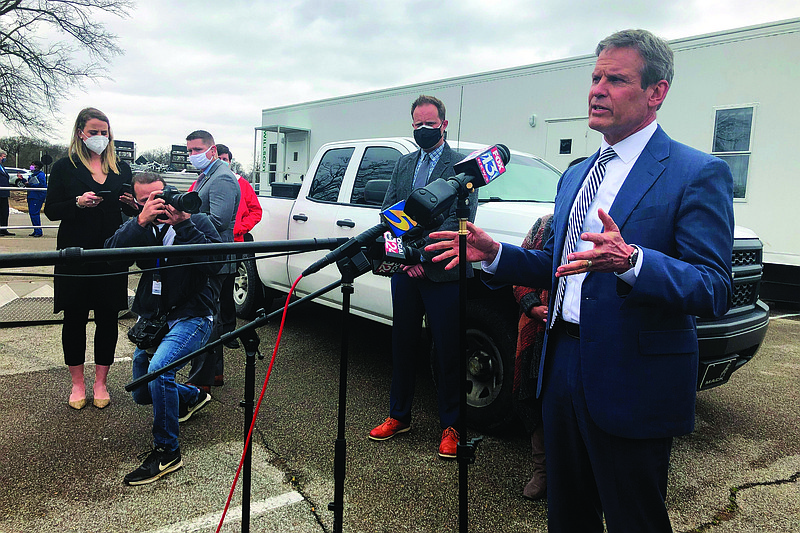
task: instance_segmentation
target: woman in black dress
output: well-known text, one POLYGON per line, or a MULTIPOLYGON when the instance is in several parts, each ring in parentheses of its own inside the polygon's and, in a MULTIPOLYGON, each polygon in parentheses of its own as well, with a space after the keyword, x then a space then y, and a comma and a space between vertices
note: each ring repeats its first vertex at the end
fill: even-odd
MULTIPOLYGON (((127 164, 117 159, 110 124, 106 115, 94 108, 86 108, 79 113, 72 134, 68 156, 56 162, 52 167, 44 211, 49 220, 60 220, 56 248, 79 247, 85 249, 99 249, 123 222, 122 211, 131 216, 139 213, 131 193, 123 193, 123 185, 131 183, 131 170, 127 164)), ((109 404, 110 398, 106 385, 107 375, 114 358, 118 329, 117 322, 119 311, 128 307, 126 275, 102 275, 126 271, 105 263, 88 263, 79 265, 59 265, 55 267, 54 293, 54 312, 64 311, 62 342, 65 360, 72 378, 72 388, 68 405, 79 410, 86 405, 84 367, 86 344, 86 329, 90 309, 94 311, 95 331, 94 340, 95 374, 93 404, 102 409, 109 404)))

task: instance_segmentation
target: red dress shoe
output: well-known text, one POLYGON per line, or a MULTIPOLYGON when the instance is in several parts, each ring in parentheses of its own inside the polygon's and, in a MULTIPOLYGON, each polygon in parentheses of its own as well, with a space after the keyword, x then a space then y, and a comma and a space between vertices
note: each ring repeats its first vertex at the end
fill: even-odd
POLYGON ((394 418, 388 417, 383 423, 372 430, 369 434, 369 438, 377 441, 386 440, 400 433, 408 432, 410 429, 410 424, 405 424, 394 418))
POLYGON ((459 434, 453 427, 449 427, 444 430, 438 451, 438 455, 442 458, 447 459, 453 459, 457 457, 457 447, 459 440, 459 434))

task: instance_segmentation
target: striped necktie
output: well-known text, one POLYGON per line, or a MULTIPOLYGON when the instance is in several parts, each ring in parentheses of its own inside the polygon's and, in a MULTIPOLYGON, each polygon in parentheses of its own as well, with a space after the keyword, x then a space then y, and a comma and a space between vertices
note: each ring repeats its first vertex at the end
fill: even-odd
MULTIPOLYGON (((569 217, 566 236, 561 257, 560 265, 568 264, 568 255, 574 252, 579 237, 582 231, 583 223, 590 205, 604 177, 607 162, 616 156, 613 148, 608 147, 600 155, 579 193, 569 217)), ((553 309, 554 313, 550 324, 551 328, 561 313, 566 284, 565 277, 559 277, 555 300, 553 309)))
POLYGON ((418 188, 423 187, 427 184, 429 173, 431 159, 429 153, 424 153, 424 155, 421 163, 416 174, 413 187, 414 189, 418 188))

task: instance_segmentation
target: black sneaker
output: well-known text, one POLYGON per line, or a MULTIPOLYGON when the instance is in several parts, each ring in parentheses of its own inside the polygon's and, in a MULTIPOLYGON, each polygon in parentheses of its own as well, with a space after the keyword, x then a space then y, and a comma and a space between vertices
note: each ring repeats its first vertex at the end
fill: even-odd
POLYGON ((192 415, 206 405, 212 399, 211 395, 200 390, 195 404, 185 404, 180 401, 179 408, 179 422, 184 422, 190 419, 192 415))
POLYGON ((124 477, 124 483, 133 486, 147 484, 155 481, 167 474, 175 471, 182 467, 183 465, 179 448, 171 452, 168 452, 162 448, 154 448, 149 454, 141 466, 124 477))
POLYGON ((227 347, 233 349, 238 349, 240 346, 238 339, 234 338, 222 343, 227 347))

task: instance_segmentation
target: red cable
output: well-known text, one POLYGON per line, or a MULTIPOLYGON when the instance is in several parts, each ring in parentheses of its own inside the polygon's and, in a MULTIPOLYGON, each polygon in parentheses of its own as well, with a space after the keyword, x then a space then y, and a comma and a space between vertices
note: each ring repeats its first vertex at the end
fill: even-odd
POLYGON ((242 454, 229 495, 226 502, 216 533, 219 533, 223 524, 245 459, 247 449, 248 449, 255 423, 265 392, 271 373, 279 346, 290 301, 296 286, 302 278, 301 274, 293 284, 287 296, 281 321, 273 352, 268 369, 257 404, 256 404, 252 420, 242 454))

